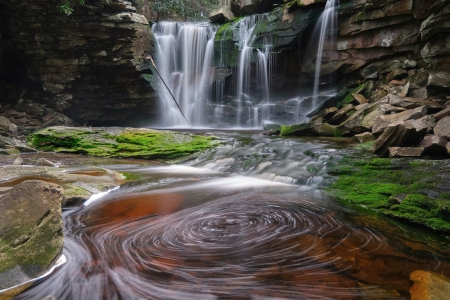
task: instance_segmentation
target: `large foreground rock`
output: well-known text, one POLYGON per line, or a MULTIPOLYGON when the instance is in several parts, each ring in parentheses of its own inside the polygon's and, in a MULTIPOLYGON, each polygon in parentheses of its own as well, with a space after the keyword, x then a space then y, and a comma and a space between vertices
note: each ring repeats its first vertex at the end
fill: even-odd
POLYGON ((63 188, 59 185, 42 181, 32 180, 20 183, 0 199, 0 290, 15 286, 44 273, 60 253, 63 245, 63 227, 61 211, 61 204, 64 194, 63 188))

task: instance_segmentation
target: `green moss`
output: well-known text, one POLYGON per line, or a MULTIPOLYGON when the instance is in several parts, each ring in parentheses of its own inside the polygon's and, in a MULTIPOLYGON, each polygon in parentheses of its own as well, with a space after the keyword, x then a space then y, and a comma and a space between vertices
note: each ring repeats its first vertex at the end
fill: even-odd
POLYGON ((363 92, 364 92, 370 83, 371 82, 367 82, 363 83, 354 89, 353 89, 345 96, 343 100, 339 101, 336 107, 339 108, 341 108, 346 105, 351 103, 355 100, 352 95, 353 93, 359 94, 363 92))
POLYGON ((450 194, 446 190, 447 183, 439 181, 438 174, 450 169, 450 163, 446 161, 439 162, 422 160, 418 161, 411 161, 399 159, 361 157, 361 150, 343 159, 337 165, 332 166, 329 173, 336 177, 335 181, 331 184, 329 190, 337 199, 350 202, 392 217, 404 219, 416 223, 424 225, 437 230, 450 231, 450 194))
POLYGON ((295 135, 311 135, 312 133, 312 125, 309 123, 304 123, 304 124, 284 125, 283 124, 280 128, 280 135, 282 136, 295 135))
POLYGON ((165 131, 161 131, 146 129, 118 129, 113 133, 107 132, 107 129, 85 129, 62 127, 51 127, 32 134, 28 138, 28 143, 37 149, 48 151, 60 152, 81 153, 94 156, 107 157, 120 157, 137 158, 160 159, 172 159, 187 156, 211 148, 220 143, 215 137, 165 131))

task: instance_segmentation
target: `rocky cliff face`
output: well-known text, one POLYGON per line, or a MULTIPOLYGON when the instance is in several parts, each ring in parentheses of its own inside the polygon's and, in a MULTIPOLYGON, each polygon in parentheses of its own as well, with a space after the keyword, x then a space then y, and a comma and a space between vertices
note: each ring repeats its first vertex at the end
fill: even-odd
POLYGON ((145 60, 147 53, 152 50, 154 41, 146 18, 136 13, 130 2, 122 0, 113 0, 109 3, 103 0, 87 0, 84 6, 77 6, 72 16, 66 16, 58 11, 59 0, 42 1, 36 0, 15 1, 9 0, 0 0, 0 79, 1 113, 25 130, 55 124, 70 124, 74 121, 80 124, 95 125, 120 123, 131 118, 150 114, 155 111, 156 94, 150 85, 152 74, 149 61, 145 60))
MULTIPOLYGON (((412 69, 444 70, 449 68, 450 59, 450 2, 446 0, 435 1, 427 0, 390 0, 384 1, 360 0, 341 0, 338 13, 337 43, 332 45, 326 42, 322 59, 321 74, 329 75, 339 83, 339 87, 345 86, 352 82, 371 79, 384 81, 402 77, 391 72, 407 72, 412 69)), ((260 41, 270 35, 274 50, 271 54, 276 62, 273 78, 274 91, 278 90, 285 92, 289 87, 301 85, 307 89, 311 84, 315 75, 318 33, 313 30, 326 1, 320 0, 305 0, 298 6, 292 6, 289 10, 277 9, 271 12, 255 29, 255 39, 253 46, 261 48, 260 41)), ((237 46, 237 34, 229 29, 223 29, 216 38, 216 60, 220 54, 223 62, 232 68, 239 57, 237 46)), ((265 11, 262 1, 232 1, 231 6, 236 14, 245 7, 253 7, 252 12, 265 11)), ((323 78, 323 82, 329 79, 323 78)))

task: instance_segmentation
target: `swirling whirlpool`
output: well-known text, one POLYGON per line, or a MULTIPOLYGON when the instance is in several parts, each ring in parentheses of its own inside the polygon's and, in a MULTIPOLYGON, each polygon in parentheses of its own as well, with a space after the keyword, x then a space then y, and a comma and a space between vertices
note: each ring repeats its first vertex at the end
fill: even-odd
MULTIPOLYGON (((392 299, 392 295, 374 285, 360 285, 353 275, 352 259, 342 256, 340 252, 350 253, 358 248, 373 249, 380 248, 382 238, 371 231, 349 227, 332 213, 305 200, 275 199, 273 194, 249 193, 225 197, 167 214, 152 214, 133 217, 99 220, 99 213, 109 205, 98 204, 78 211, 66 213, 66 252, 69 262, 60 269, 55 279, 45 281, 22 295, 19 299, 43 299, 50 295, 57 299, 361 299, 379 298, 386 293, 386 299, 392 299)), ((128 211, 141 210, 137 207, 127 207, 128 211)), ((110 203, 122 203, 116 199, 110 203)))

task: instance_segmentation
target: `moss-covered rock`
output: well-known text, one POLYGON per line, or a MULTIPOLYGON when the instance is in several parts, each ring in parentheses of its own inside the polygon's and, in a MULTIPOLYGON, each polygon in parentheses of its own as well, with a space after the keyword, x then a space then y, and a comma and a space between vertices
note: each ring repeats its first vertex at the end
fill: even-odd
MULTIPOLYGON (((448 188, 450 165, 450 160, 426 160, 398 158, 375 158, 368 154, 364 156, 367 150, 360 150, 340 160, 338 164, 331 168, 330 173, 337 178, 330 187, 330 191, 339 199, 350 202, 395 218, 399 218, 427 226, 434 229, 444 231, 450 231, 450 194, 448 188)), ((367 147, 363 144, 363 148, 369 148, 373 143, 367 143, 367 147)))
POLYGON ((351 90, 347 94, 344 98, 343 100, 339 101, 336 107, 339 108, 340 108, 355 101, 355 99, 353 96, 353 94, 361 94, 367 90, 371 85, 373 83, 370 81, 368 81, 361 84, 357 87, 351 90))
POLYGON ((63 188, 57 184, 34 180, 29 180, 17 185, 0 199, 0 255, 0 290, 8 288, 23 283, 23 278, 34 278, 44 273, 61 251, 63 243, 61 204, 64 194, 63 188))
POLYGON ((142 158, 151 159, 174 159, 188 156, 213 147, 220 143, 216 137, 177 132, 147 129, 125 128, 92 128, 50 127, 31 134, 28 138, 28 143, 37 149, 47 151, 73 153, 80 153, 102 157, 142 158))
POLYGON ((286 125, 282 125, 280 128, 280 135, 283 136, 307 136, 314 135, 313 129, 313 125, 310 123, 304 123, 302 124, 286 125))

